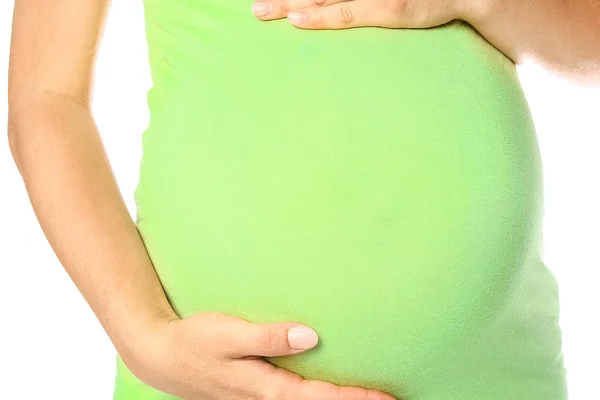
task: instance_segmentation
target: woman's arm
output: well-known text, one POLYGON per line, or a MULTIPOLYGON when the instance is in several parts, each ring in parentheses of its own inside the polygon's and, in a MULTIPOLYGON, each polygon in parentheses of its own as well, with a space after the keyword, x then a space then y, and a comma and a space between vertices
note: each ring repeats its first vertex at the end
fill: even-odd
POLYGON ((564 77, 586 86, 600 86, 600 0, 479 0, 469 3, 474 5, 472 12, 467 12, 465 19, 493 45, 519 64, 525 61, 531 60, 564 77))
POLYGON ((134 223, 120 194, 90 109, 94 61, 108 8, 108 0, 16 0, 14 9, 9 68, 9 143, 14 159, 26 186, 30 200, 43 231, 60 261, 90 306, 119 352, 124 355, 136 348, 133 342, 158 323, 176 317, 167 299, 134 223))
POLYGON ((291 23, 303 29, 343 29, 365 26, 375 26, 391 28, 425 28, 437 26, 455 19, 462 19, 468 22, 493 45, 518 64, 531 60, 564 77, 583 85, 600 85, 600 0, 351 0, 256 0, 251 10, 261 20, 269 20, 287 17, 291 23))
POLYGON ((290 371, 275 366, 261 358, 296 354, 314 347, 317 342, 317 333, 302 324, 290 321, 257 324, 228 314, 212 312, 199 313, 180 319, 170 306, 141 239, 121 196, 90 109, 93 66, 108 7, 108 0, 15 0, 9 71, 9 144, 41 227, 62 264, 96 315, 131 372, 145 383, 163 392, 187 399, 273 399, 307 400, 311 399, 394 400, 389 394, 357 387, 345 387, 326 382, 306 380, 290 371))

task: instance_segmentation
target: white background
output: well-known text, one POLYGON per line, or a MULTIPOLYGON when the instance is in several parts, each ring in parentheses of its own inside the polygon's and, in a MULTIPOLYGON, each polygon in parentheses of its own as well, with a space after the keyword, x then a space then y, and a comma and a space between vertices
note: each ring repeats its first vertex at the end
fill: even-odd
MULTIPOLYGON (((89 308, 55 257, 36 220, 23 184, 10 154, 6 137, 7 98, 6 89, 12 3, 4 0, 0 2, 0 170, 0 345, 0 398, 9 399, 111 400, 115 373, 114 348, 89 308)), ((559 279, 564 349, 567 366, 571 400, 600 400, 600 330, 597 323, 600 318, 600 262, 597 249, 600 245, 600 178, 600 90, 582 89, 532 66, 518 68, 535 120, 544 163, 545 207, 545 261, 559 279)), ((151 85, 144 32, 142 1, 113 1, 97 64, 93 109, 116 175, 133 217, 135 210, 132 193, 137 181, 142 133, 149 121, 145 94, 151 85)))

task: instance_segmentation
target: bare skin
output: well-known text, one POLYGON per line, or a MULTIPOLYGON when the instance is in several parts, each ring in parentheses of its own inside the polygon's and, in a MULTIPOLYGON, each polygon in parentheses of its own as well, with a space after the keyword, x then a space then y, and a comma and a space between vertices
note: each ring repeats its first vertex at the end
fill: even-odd
POLYGON ((345 29, 366 26, 374 26, 390 28, 427 28, 437 26, 455 19, 461 19, 469 23, 489 42, 518 64, 530 61, 538 64, 553 72, 582 86, 600 87, 600 1, 596 0, 359 0, 255 0, 252 9, 255 16, 264 21, 287 18, 291 24, 302 29, 345 29))
POLYGON ((287 321, 269 324, 255 324, 235 316, 219 313, 199 313, 181 320, 170 306, 141 238, 119 191, 90 108, 94 65, 109 5, 109 0, 15 0, 9 70, 9 144, 13 157, 25 184, 31 203, 45 235, 63 266, 95 314, 128 367, 142 381, 164 392, 188 400, 390 400, 395 398, 384 393, 357 387, 342 387, 326 382, 306 380, 296 374, 268 363, 261 357, 294 354, 314 348, 319 338, 308 326, 298 332, 291 328, 303 326, 299 322, 287 321))

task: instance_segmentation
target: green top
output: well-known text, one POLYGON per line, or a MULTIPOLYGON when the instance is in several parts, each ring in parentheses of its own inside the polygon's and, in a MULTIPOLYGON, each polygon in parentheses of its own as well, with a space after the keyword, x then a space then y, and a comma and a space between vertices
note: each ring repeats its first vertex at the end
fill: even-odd
MULTIPOLYGON (((543 200, 541 161, 534 126, 513 63, 466 24, 458 21, 430 30, 408 30, 367 27, 342 30, 300 30, 286 20, 260 21, 251 14, 252 0, 145 0, 146 29, 153 86, 147 95, 151 121, 143 136, 143 156, 136 195, 138 227, 171 303, 181 317, 204 311, 226 312, 255 322, 298 321, 313 327, 320 336, 319 346, 303 354, 269 359, 308 378, 378 389, 409 400, 566 400, 556 281, 541 259, 543 200)), ((172 399, 138 381, 119 359, 115 399, 172 399)))

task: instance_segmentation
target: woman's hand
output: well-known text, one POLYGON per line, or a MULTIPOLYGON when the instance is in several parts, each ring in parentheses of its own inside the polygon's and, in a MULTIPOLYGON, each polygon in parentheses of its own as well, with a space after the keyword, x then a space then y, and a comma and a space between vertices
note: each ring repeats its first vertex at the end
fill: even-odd
POLYGON ((374 26, 390 28, 426 28, 440 25, 455 19, 465 19, 471 8, 478 1, 462 0, 258 0, 253 3, 252 9, 255 16, 262 20, 278 19, 287 17, 292 24, 303 29, 342 29, 365 26, 374 26))
POLYGON ((222 313, 211 312, 195 314, 183 319, 175 318, 160 324, 149 336, 140 342, 135 350, 121 357, 134 375, 147 384, 169 394, 188 400, 391 400, 395 398, 382 392, 355 387, 342 387, 327 382, 306 380, 291 371, 278 367, 264 360, 262 356, 278 356, 298 353, 314 347, 318 340, 316 333, 311 329, 298 323, 288 322, 265 324, 255 324, 241 318, 222 313))
POLYGON ((441 25, 455 19, 460 19, 469 23, 490 43, 516 63, 521 64, 526 60, 531 60, 581 85, 600 88, 600 30, 597 25, 600 18, 600 0, 578 0, 574 1, 552 0, 523 1, 519 0, 256 0, 252 5, 252 11, 257 18, 264 21, 287 17, 294 26, 304 29, 342 29, 366 26, 389 28, 429 28, 441 25))

